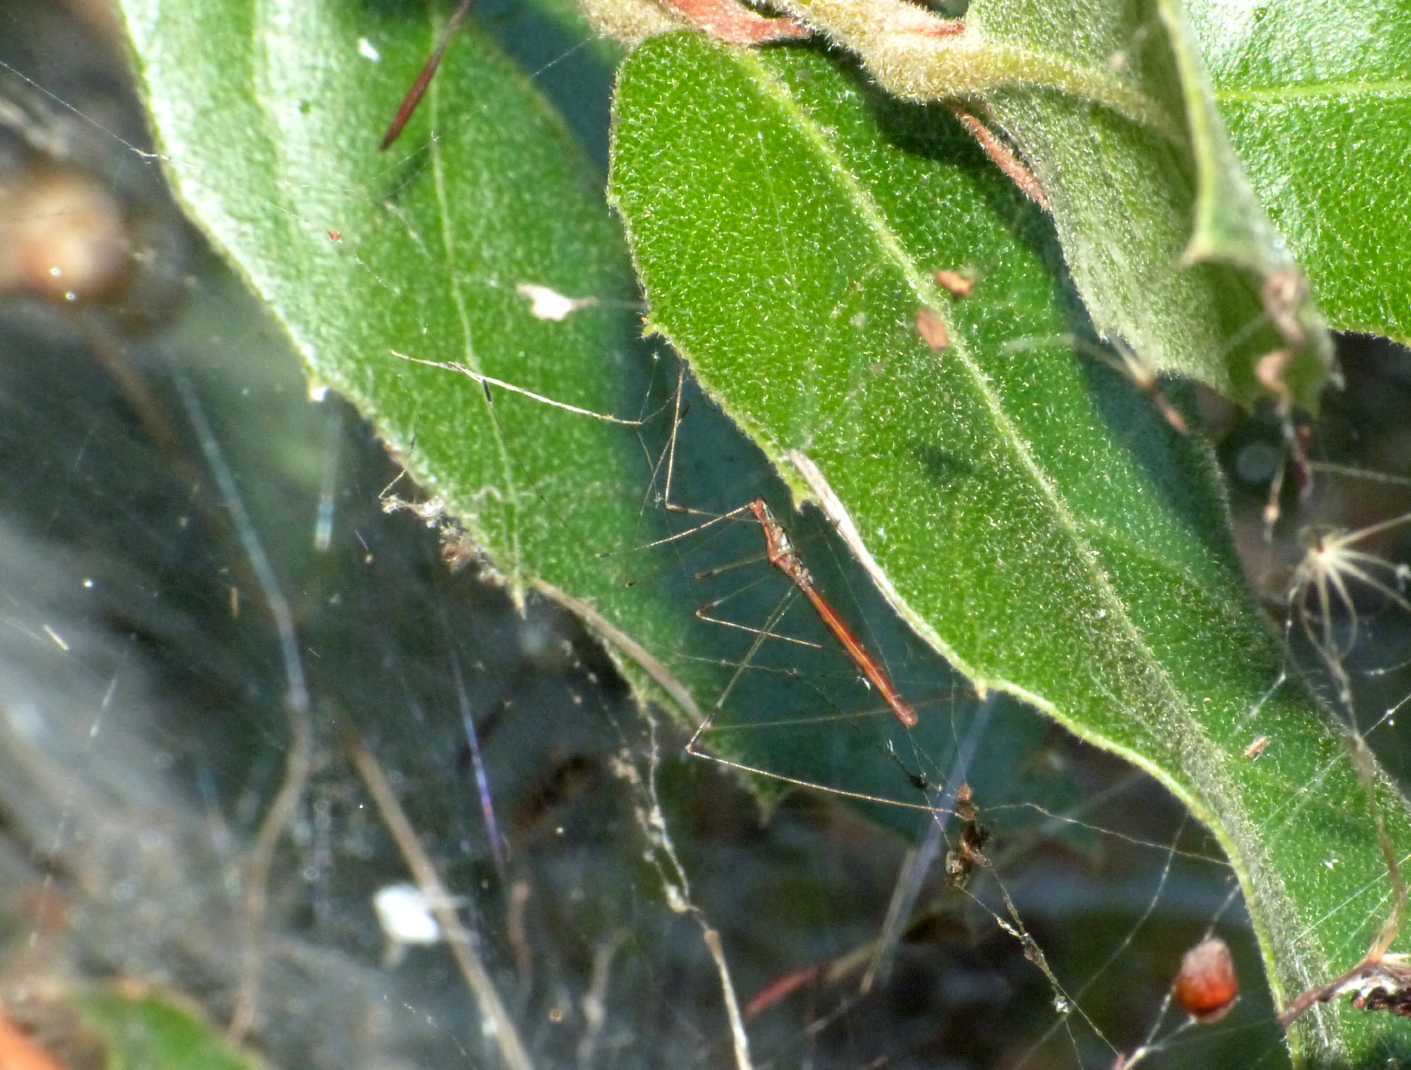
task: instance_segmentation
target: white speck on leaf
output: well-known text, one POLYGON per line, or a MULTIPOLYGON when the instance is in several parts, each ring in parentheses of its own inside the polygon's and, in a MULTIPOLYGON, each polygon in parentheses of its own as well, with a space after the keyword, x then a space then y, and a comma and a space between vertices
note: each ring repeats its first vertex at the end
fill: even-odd
POLYGON ((366 37, 360 37, 357 42, 357 48, 360 55, 372 62, 380 62, 380 52, 366 37))
POLYGON ((558 322, 562 321, 574 312, 597 303, 595 298, 569 298, 548 287, 530 283, 521 283, 516 288, 516 292, 531 302, 531 313, 536 319, 558 322))

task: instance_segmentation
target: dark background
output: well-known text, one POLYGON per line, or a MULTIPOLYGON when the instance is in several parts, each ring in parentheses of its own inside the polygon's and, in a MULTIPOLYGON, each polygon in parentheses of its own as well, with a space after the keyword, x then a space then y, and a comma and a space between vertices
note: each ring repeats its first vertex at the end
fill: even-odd
MULTIPOLYGON (((1031 820, 1025 833, 989 845, 997 870, 974 874, 968 896, 946 886, 939 862, 915 876, 906 845, 824 794, 795 793, 766 818, 735 776, 682 755, 683 733, 636 707, 593 640, 552 605, 514 606, 473 561, 445 562, 444 534, 412 511, 383 511, 399 469, 339 398, 311 399, 282 337, 173 209, 152 159, 105 5, 8 2, 0 19, 0 287, 0 1002, 23 1022, 94 981, 124 979, 178 993, 223 1026, 235 1012, 252 952, 260 987, 249 1044, 283 1067, 495 1066, 498 1047, 443 947, 411 947, 394 964, 371 902, 376 890, 410 877, 343 745, 351 725, 382 764, 538 1066, 732 1065, 721 987, 696 915, 674 911, 643 832, 641 812, 659 803, 700 918, 719 931, 741 1003, 809 967, 826 975, 769 1005, 749 1025, 757 1066, 1107 1067, 1150 1034, 1181 956, 1212 925, 1234 946, 1247 997, 1221 1026, 1183 1032, 1147 1066, 1284 1064, 1244 917, 1208 839, 1155 783, 1005 705, 978 746, 1001 750, 1010 733, 1040 741, 1014 762, 1015 798, 1063 799, 1067 822, 1031 820), (858 984, 899 880, 919 901, 885 972, 865 994, 858 984), (250 867, 283 784, 289 809, 268 859, 268 896, 251 943, 250 867), (1076 1005, 1066 1005, 995 916, 1006 916, 999 881, 1076 1005), (58 257, 74 268, 58 281, 43 269, 58 257)), ((1260 518, 1282 442, 1278 422, 1208 403, 1206 417, 1226 463, 1246 567, 1278 627, 1300 530, 1317 523, 1356 529, 1411 510, 1411 487, 1318 471, 1310 500, 1284 495, 1284 519, 1268 542, 1260 518)), ((1312 447, 1315 458, 1406 478, 1411 469, 1411 361, 1397 348, 1354 338, 1341 345, 1347 386, 1331 392, 1312 447)), ((1404 661, 1410 620, 1388 599, 1362 593, 1351 673, 1369 722, 1411 692, 1404 661)), ((536 32, 532 14, 502 1, 476 13, 532 72, 573 44, 536 32)), ((554 67, 556 97, 576 100, 575 126, 589 127, 607 114, 602 84, 575 86, 571 62, 554 67)), ((1394 772, 1408 769, 1404 734, 1392 721, 1371 738, 1394 772)), ((1395 562, 1411 558, 1406 530, 1362 547, 1395 562)), ((44 1036, 80 1066, 72 1038, 56 1026, 44 1036)), ((1316 665, 1294 627, 1294 655, 1316 665)), ((390 493, 416 501, 405 479, 390 493)))

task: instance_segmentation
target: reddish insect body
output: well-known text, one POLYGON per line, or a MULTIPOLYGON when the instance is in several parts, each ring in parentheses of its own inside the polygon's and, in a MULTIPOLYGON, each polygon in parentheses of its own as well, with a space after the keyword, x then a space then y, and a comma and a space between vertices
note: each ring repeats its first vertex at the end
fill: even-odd
POLYGON ((805 596, 862 674, 877 690, 883 700, 903 725, 909 728, 918 724, 918 715, 901 697, 885 671, 868 652, 827 601, 817 591, 810 573, 795 552, 785 532, 762 499, 754 499, 748 507, 763 528, 766 544, 766 555, 770 563, 784 573, 805 596))
POLYGON ((453 37, 470 10, 472 0, 463 0, 447 24, 435 48, 402 101, 379 146, 379 150, 386 150, 396 141, 416 110, 438 68, 453 37))

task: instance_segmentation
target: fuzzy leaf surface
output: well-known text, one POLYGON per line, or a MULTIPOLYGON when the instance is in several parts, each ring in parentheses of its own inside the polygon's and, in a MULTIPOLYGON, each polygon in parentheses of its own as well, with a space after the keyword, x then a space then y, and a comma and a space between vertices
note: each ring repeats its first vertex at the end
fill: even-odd
POLYGON ((1311 280, 1318 303, 1333 327, 1411 341, 1411 232, 1411 195, 1404 177, 1411 172, 1411 69, 1411 10, 1402 0, 1361 0, 1351 4, 1321 5, 1300 0, 1263 4, 1250 0, 1187 0, 1187 14, 1235 150, 1259 198, 1311 280))
POLYGON ((596 603, 603 571, 593 551, 640 540, 641 451, 631 431, 530 403, 518 404, 452 372, 405 362, 394 351, 431 361, 453 362, 596 411, 636 416, 647 390, 636 345, 635 292, 619 232, 602 201, 600 172, 527 77, 475 28, 460 35, 412 124, 392 152, 378 153, 377 141, 442 26, 425 11, 373 9, 331 1, 181 5, 136 0, 123 5, 155 132, 178 195, 292 339, 314 382, 340 391, 374 422, 425 489, 439 496, 518 594, 539 583, 596 603), (541 318, 520 285, 543 287, 584 304, 561 320, 541 318))
MULTIPOLYGON (((999 179, 942 110, 900 106, 873 95, 861 74, 805 49, 743 55, 682 36, 652 40, 630 58, 619 81, 612 186, 651 305, 650 323, 688 359, 707 393, 762 445, 798 498, 820 503, 908 624, 977 685, 1021 697, 1077 733, 1154 773, 1214 830, 1241 881, 1280 1002, 1356 963, 1383 918, 1390 893, 1367 802, 1340 736, 1309 695, 1288 684, 1264 700, 1282 665, 1281 647, 1244 589, 1216 471, 1206 447, 1175 432, 1128 382, 1055 340, 1077 322, 1057 280, 1047 223, 999 179), (931 281, 936 268, 969 270, 978 280, 973 296, 958 300, 931 281), (917 336, 920 309, 946 325, 951 345, 938 353, 917 336), (1275 741, 1258 763, 1243 756, 1257 734, 1275 741)), ((1294 1033, 1296 1053, 1359 1060, 1406 1047, 1398 1022, 1330 1007, 1294 1033)), ((1385 783, 1377 802, 1400 852, 1411 846, 1406 802, 1385 783)))
MULTIPOLYGON (((484 37, 470 31, 456 41, 417 118, 390 155, 376 153, 377 140, 440 28, 432 21, 389 15, 379 22, 343 3, 232 4, 226 13, 133 0, 124 7, 160 148, 179 197, 293 341, 314 380, 348 396, 517 593, 537 588, 576 611, 606 641, 631 681, 681 714, 688 731, 731 685, 742 635, 692 613, 706 597, 693 573, 760 551, 758 528, 731 524, 710 538, 659 543, 671 531, 657 500, 676 381, 674 367, 640 344, 641 310, 622 237, 601 197, 601 176, 531 83, 484 37), (651 417, 639 428, 608 424, 394 357, 393 350, 440 362, 454 361, 548 397, 605 414, 651 417), (561 321, 537 319, 520 283, 548 286, 566 297, 596 299, 561 321), (219 65, 204 61, 212 47, 230 59, 219 65), (382 57, 372 64, 364 40, 382 57)), ((756 768, 861 792, 914 799, 878 744, 859 757, 856 737, 824 732, 754 735, 728 750, 756 768)), ((780 495, 758 451, 702 399, 692 396, 680 474, 698 500, 738 507, 741 493, 780 495)), ((801 691, 789 676, 755 673, 735 693, 761 710, 778 712, 801 691)), ((1010 755, 1039 745, 1043 731, 1033 718, 1002 717, 1010 755)), ((779 602, 778 580, 753 604, 731 609, 758 622, 779 602)), ((929 651, 916 651, 911 673, 935 681, 947 671, 929 651)), ((886 806, 873 816, 911 831, 916 817, 886 806)), ((922 729, 928 747, 948 740, 949 727, 937 720, 922 729)), ((810 543, 829 533, 816 519, 791 531, 810 543)), ((866 691, 844 673, 843 691, 866 691)), ((825 555, 846 568, 844 551, 825 555)), ((995 775, 1009 760, 995 754, 995 775)))
MULTIPOLYGON (((1058 57, 1095 80, 1111 71, 1171 119, 1167 127, 1135 122, 1074 95, 1040 91, 1021 85, 994 93, 985 102, 997 126, 1021 149, 1048 196, 1067 266, 1095 324, 1104 335, 1120 337, 1159 371, 1192 378, 1249 406, 1268 396, 1254 369, 1259 358, 1287 343, 1268 323, 1262 292, 1270 277, 1292 271, 1295 264, 1253 194, 1230 148, 1181 5, 1174 0, 1124 4, 1095 0, 1061 9, 1029 0, 975 0, 966 19, 984 39, 1058 57)), ((1311 307, 1297 309, 1308 339, 1284 377, 1296 400, 1314 412, 1331 366, 1331 343, 1311 307)))

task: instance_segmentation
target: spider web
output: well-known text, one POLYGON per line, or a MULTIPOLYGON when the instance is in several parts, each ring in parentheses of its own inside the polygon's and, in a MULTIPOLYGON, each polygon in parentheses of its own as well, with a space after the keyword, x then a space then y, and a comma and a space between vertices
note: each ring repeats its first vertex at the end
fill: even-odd
MULTIPOLYGON (((685 757, 680 732, 635 707, 603 653, 562 610, 533 601, 522 614, 476 565, 446 566, 443 534, 411 511, 384 510, 399 471, 341 400, 310 397, 278 333, 179 220, 160 188, 133 107, 113 104, 121 77, 109 46, 37 3, 5 14, 5 177, 28 182, 54 164, 77 168, 143 209, 156 267, 119 300, 76 312, 32 297, 8 301, 2 457, 12 492, 0 531, 7 577, 0 763, 6 1016, 32 1021, 41 995, 112 977, 180 992, 222 1025, 235 1021, 277 1066, 478 1066, 505 1059, 511 1029, 535 1066, 731 1065, 788 1066, 1107 1067, 1146 1044, 1146 1066, 1283 1066, 1287 1060, 1231 872, 1210 839, 1157 784, 1003 699, 980 700, 897 624, 819 517, 787 519, 800 552, 934 730, 923 739, 900 732, 801 601, 773 617, 787 584, 758 562, 759 529, 741 524, 619 559, 625 574, 681 589, 683 611, 718 597, 733 620, 804 642, 706 641, 724 626, 700 622, 700 655, 741 667, 717 730, 751 707, 804 750, 822 738, 844 740, 827 786, 842 791, 859 761, 899 800, 954 812, 960 782, 974 789, 987 862, 963 872, 961 817, 888 813, 879 827, 826 791, 797 791, 762 808, 732 771, 685 757), (1217 1026, 1190 1028, 1166 998, 1182 952, 1213 930, 1233 945, 1245 994, 1217 1026), (431 927, 381 893, 412 881, 416 864, 378 783, 386 788, 446 894, 431 927)), ((1371 411, 1393 429, 1410 393, 1401 356, 1350 352, 1351 385, 1323 431, 1330 454, 1382 471, 1406 471, 1406 443, 1373 438, 1371 411)), ((1345 660, 1364 734, 1394 770, 1408 767, 1392 732, 1411 683, 1393 671, 1409 622, 1377 600, 1359 604, 1359 641, 1345 660)), ((1266 473, 1256 456, 1279 432, 1250 422, 1230 435, 1231 469, 1251 487, 1236 503, 1253 576, 1283 595, 1293 541, 1256 538, 1266 473)), ((1299 514, 1357 529, 1411 507, 1383 485, 1327 474, 1299 514)), ((759 490, 702 470, 709 445, 687 443, 680 462, 693 505, 723 512, 759 490)), ((572 78, 573 41, 541 55, 521 36, 523 66, 572 78)), ((570 93, 587 125, 604 101, 570 93)), ((714 418, 696 398, 689 433, 714 418)), ((1270 838, 1299 819, 1296 797, 1270 838)), ((1311 660, 1295 627, 1290 657, 1311 660)))

